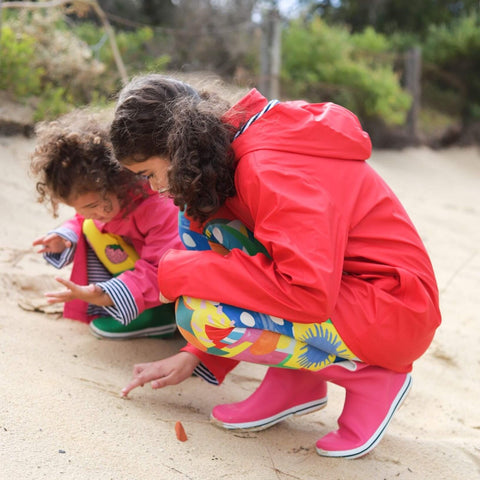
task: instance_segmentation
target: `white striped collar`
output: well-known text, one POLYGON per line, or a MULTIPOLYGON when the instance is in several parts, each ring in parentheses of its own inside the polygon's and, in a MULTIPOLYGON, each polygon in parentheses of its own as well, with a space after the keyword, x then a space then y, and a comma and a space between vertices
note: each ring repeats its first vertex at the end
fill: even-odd
POLYGON ((242 126, 240 128, 236 133, 234 137, 235 140, 239 135, 240 135, 259 118, 276 105, 280 103, 278 100, 275 99, 268 102, 268 103, 261 111, 254 115, 242 126))

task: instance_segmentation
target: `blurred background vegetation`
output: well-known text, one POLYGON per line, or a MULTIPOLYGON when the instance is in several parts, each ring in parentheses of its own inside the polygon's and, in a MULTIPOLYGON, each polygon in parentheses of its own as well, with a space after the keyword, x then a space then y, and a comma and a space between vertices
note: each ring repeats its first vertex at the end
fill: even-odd
POLYGON ((345 106, 357 114, 377 147, 396 147, 421 143, 439 147, 454 144, 480 143, 480 1, 418 0, 411 2, 399 0, 81 0, 70 2, 59 0, 27 2, 1 0, 0 42, 0 100, 7 98, 31 107, 34 121, 49 119, 83 105, 111 105, 116 93, 127 78, 142 72, 207 72, 215 74, 229 84, 242 88, 258 87, 267 97, 272 93, 264 75, 275 76, 275 96, 283 100, 300 98, 314 102, 332 101, 345 106), (279 52, 275 65, 266 72, 263 58, 271 51, 279 52), (279 34, 268 37, 273 18, 279 34))

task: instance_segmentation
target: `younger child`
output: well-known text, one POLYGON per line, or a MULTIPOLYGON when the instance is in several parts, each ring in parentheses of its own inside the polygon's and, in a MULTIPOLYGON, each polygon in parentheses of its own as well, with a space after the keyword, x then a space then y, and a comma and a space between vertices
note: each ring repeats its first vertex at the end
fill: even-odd
POLYGON ((108 127, 92 114, 75 112, 53 122, 41 125, 37 131, 37 145, 32 157, 31 170, 38 180, 36 185, 40 202, 50 201, 55 217, 60 202, 76 209, 76 215, 59 227, 36 239, 32 245, 41 247, 38 253, 42 253, 48 262, 59 269, 73 261, 70 281, 56 278, 67 290, 46 294, 51 304, 65 302, 64 317, 90 323, 91 331, 98 336, 116 339, 139 337, 171 335, 176 328, 173 304, 161 305, 157 283, 158 258, 169 248, 182 248, 178 235, 178 212, 171 200, 160 196, 150 189, 146 180, 125 169, 114 159, 108 135, 108 127))

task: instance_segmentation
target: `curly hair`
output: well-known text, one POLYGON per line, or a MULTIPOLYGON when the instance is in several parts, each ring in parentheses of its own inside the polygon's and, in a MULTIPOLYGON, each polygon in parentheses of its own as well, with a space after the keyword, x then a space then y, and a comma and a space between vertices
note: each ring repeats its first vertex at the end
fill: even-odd
POLYGON ((79 195, 91 192, 99 192, 103 197, 112 192, 117 196, 122 207, 129 211, 135 207, 130 200, 144 191, 146 182, 122 166, 114 157, 109 135, 109 124, 100 115, 86 110, 77 110, 54 121, 39 124, 36 129, 36 146, 31 158, 30 171, 37 179, 36 188, 39 203, 50 202, 54 218, 58 215, 58 203, 65 203, 79 195))
POLYGON ((222 116, 230 106, 214 94, 204 91, 198 92, 189 85, 180 81, 157 74, 149 74, 136 77, 120 92, 110 132, 110 136, 117 159, 127 166, 138 162, 142 162, 153 156, 161 156, 170 159, 170 166, 168 171, 169 193, 176 205, 194 219, 202 223, 218 210, 227 198, 234 196, 236 192, 234 183, 235 163, 231 144, 235 129, 222 121, 222 116))

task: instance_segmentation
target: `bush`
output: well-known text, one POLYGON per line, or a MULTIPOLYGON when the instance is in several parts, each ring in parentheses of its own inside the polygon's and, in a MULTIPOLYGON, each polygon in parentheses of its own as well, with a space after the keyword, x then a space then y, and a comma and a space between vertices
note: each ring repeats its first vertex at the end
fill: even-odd
POLYGON ((95 80, 103 70, 102 64, 93 60, 91 53, 87 46, 71 32, 67 31, 63 15, 58 10, 38 11, 33 13, 26 11, 8 15, 2 27, 0 65, 5 73, 0 81, 0 89, 8 91, 19 100, 31 97, 37 97, 34 119, 39 120, 51 119, 91 100, 96 85, 95 80))
POLYGON ((319 17, 315 17, 311 22, 306 25, 298 21, 294 22, 285 30, 282 47, 282 77, 285 87, 284 95, 302 97, 310 101, 332 101, 350 109, 363 119, 381 118, 387 125, 399 125, 403 124, 411 104, 411 96, 401 89, 398 76, 393 70, 394 58, 389 52, 389 43, 385 36, 376 33, 369 27, 361 34, 351 35, 347 29, 342 27, 329 27, 319 17))
POLYGON ((466 123, 480 119, 480 38, 479 34, 480 22, 480 14, 476 13, 456 20, 449 25, 435 26, 430 28, 423 50, 424 62, 424 92, 426 100, 430 103, 436 103, 436 107, 446 113, 461 116, 466 123), (442 101, 440 97, 450 100, 446 102, 442 101))
POLYGON ((48 84, 64 88, 66 93, 80 103, 87 103, 90 99, 91 91, 98 86, 97 79, 105 68, 102 63, 93 58, 92 52, 86 44, 67 27, 63 14, 58 9, 48 9, 34 12, 22 11, 16 16, 7 21, 11 28, 19 34, 25 34, 35 39, 34 50, 35 55, 32 61, 32 66, 43 70, 41 80, 43 88, 48 84))
MULTIPOLYGON (((92 22, 87 22, 70 25, 71 21, 58 8, 31 12, 25 10, 7 15, 2 28, 2 36, 0 46, 0 66, 2 73, 0 80, 0 90, 6 90, 19 99, 31 96, 38 96, 35 120, 51 119, 76 107, 91 103, 106 104, 120 87, 121 83, 108 39, 103 29, 92 22)), ((146 44, 153 39, 153 31, 147 27, 135 31, 119 33, 116 38, 118 46, 122 56, 131 69, 130 73, 146 70, 162 70, 168 62, 168 57, 155 57, 147 54, 146 44)))
POLYGON ((0 90, 5 90, 17 97, 24 97, 38 94, 41 89, 41 77, 44 71, 40 66, 32 68, 35 57, 35 39, 27 34, 23 33, 16 34, 10 26, 6 25, 2 27, 2 33, 0 39, 0 70, 2 74, 0 77, 0 90))
POLYGON ((55 87, 51 84, 47 84, 42 95, 39 99, 34 116, 34 121, 37 122, 37 121, 54 119, 74 109, 76 105, 76 103, 70 94, 62 87, 55 87))

